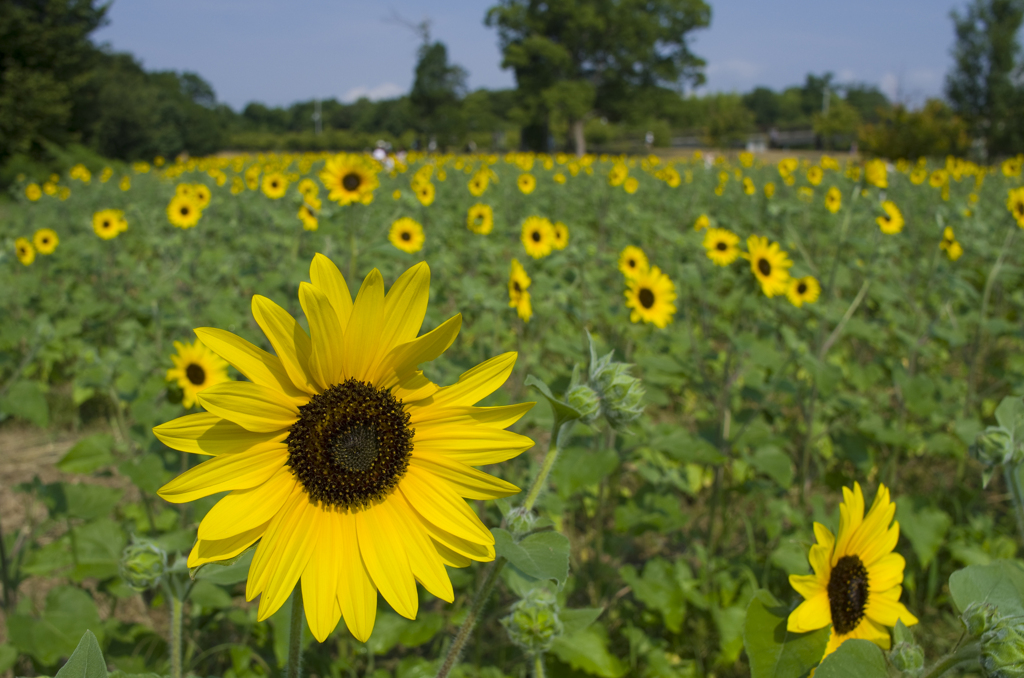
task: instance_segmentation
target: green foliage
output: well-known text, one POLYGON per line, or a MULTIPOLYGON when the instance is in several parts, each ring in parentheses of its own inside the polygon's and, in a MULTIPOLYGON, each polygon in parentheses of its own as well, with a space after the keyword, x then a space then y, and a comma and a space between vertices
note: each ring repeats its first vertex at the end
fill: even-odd
POLYGON ((838 649, 823 660, 815 673, 815 678, 887 678, 889 674, 885 658, 880 648, 870 641, 859 639, 851 639, 844 642, 838 649))
POLYGON ((801 678, 808 675, 821 661, 830 633, 828 627, 813 632, 800 634, 789 632, 786 627, 790 609, 778 601, 769 591, 759 590, 752 598, 747 610, 744 628, 744 646, 750 660, 751 678, 782 678, 786 676, 801 678))
POLYGON ((940 157, 951 154, 960 155, 967 151, 969 142, 966 126, 943 101, 930 98, 920 110, 910 110, 900 104, 883 111, 877 123, 864 125, 859 131, 860 145, 864 152, 881 157, 915 159, 923 157, 940 157))

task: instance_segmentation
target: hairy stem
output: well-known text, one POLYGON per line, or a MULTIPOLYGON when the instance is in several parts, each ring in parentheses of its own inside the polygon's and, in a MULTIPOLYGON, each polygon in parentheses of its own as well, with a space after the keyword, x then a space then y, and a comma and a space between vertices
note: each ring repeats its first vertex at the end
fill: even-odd
POLYGON ((301 678, 302 638, 304 628, 303 621, 304 611, 301 584, 296 584, 292 597, 292 604, 289 631, 288 657, 285 678, 301 678))
POLYGON ((170 632, 170 652, 171 678, 182 678, 182 635, 183 613, 183 602, 178 596, 170 596, 171 609, 170 632))
POLYGON ((499 556, 489 567, 486 579, 473 599, 468 615, 459 629, 437 674, 437 678, 446 678, 458 662, 463 649, 470 637, 481 612, 499 576, 507 561, 504 557, 499 556))

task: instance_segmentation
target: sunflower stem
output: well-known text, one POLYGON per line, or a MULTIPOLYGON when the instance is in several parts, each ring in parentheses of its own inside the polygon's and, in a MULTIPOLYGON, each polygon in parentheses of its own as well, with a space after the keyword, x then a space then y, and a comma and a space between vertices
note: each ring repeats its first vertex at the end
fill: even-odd
POLYGON ((954 652, 938 661, 929 671, 921 676, 921 678, 938 678, 955 669, 961 668, 965 668, 969 669, 978 667, 980 654, 980 643, 976 641, 963 645, 954 652))
POLYGON ((446 678, 452 669, 457 665, 463 649, 471 636, 480 613, 507 561, 504 557, 500 556, 490 564, 486 579, 472 601, 468 615, 459 629, 437 674, 437 678, 446 678))
POLYGON ((300 678, 301 672, 302 638, 304 628, 303 623, 303 602, 301 584, 296 584, 292 597, 292 604, 289 633, 288 657, 285 678, 300 678))
POLYGON ((1024 464, 1018 462, 1005 465, 1004 470, 1004 474, 1007 483, 1011 491, 1017 521, 1017 525, 1020 538, 1024 541, 1024 488, 1021 487, 1021 471, 1024 464))
POLYGON ((175 595, 170 595, 171 609, 170 632, 170 652, 171 678, 182 678, 182 635, 183 613, 183 603, 182 599, 175 595))
POLYGON ((545 457, 540 471, 533 482, 523 505, 523 509, 527 512, 531 511, 543 488, 557 458, 560 449, 558 442, 561 430, 564 426, 573 424, 573 421, 565 422, 556 420, 552 430, 551 439, 548 450, 545 457))
POLYGON ((534 655, 534 678, 545 678, 544 657, 543 653, 539 652, 534 655))

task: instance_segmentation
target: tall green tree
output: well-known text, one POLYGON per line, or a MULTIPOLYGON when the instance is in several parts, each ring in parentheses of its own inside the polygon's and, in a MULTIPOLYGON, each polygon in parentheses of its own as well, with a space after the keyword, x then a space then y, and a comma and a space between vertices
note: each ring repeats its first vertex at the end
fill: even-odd
POLYGON ((552 113, 567 119, 577 153, 585 153, 584 122, 591 114, 614 115, 622 103, 638 91, 666 85, 678 87, 703 84, 704 61, 691 52, 688 40, 691 31, 710 25, 710 7, 702 0, 501 0, 486 13, 485 24, 497 28, 503 55, 502 67, 514 69, 525 123, 523 131, 524 143, 535 150, 546 150, 552 113))
POLYGON ((1024 20, 1024 0, 972 0, 963 13, 955 11, 951 12, 956 38, 953 50, 954 65, 946 80, 946 93, 955 113, 964 119, 975 137, 983 140, 988 157, 1024 151, 1024 125, 1021 121, 1020 109, 1024 99, 1019 82, 1021 74, 1019 30, 1024 20))
POLYGON ((62 144, 74 140, 81 129, 81 117, 76 110, 76 100, 88 84, 99 55, 87 36, 104 22, 107 5, 97 6, 96 0, 3 0, 0 4, 0 165, 14 154, 39 154, 48 143, 62 144))
POLYGON ((418 131, 428 137, 439 138, 443 144, 449 144, 455 140, 461 128, 460 102, 466 93, 466 71, 458 65, 449 63, 446 45, 441 42, 430 42, 428 34, 420 49, 410 100, 417 122, 418 131))

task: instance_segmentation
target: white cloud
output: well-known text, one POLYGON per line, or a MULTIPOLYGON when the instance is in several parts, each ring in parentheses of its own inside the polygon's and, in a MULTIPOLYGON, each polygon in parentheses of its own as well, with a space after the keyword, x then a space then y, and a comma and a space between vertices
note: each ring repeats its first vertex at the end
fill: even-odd
POLYGON ((881 91, 891 100, 895 101, 899 95, 900 91, 900 85, 898 77, 892 73, 887 73, 882 76, 879 84, 881 91))
POLYGON ((843 69, 839 71, 836 77, 837 82, 844 83, 848 83, 856 81, 856 73, 851 69, 843 69))
POLYGON ((760 65, 743 59, 732 59, 724 61, 709 63, 706 69, 707 75, 718 78, 728 78, 742 80, 752 80, 760 73, 762 69, 760 65))
POLYGON ((406 89, 392 82, 387 82, 378 85, 372 88, 365 86, 358 86, 347 91, 342 97, 342 101, 348 103, 356 101, 360 98, 365 97, 373 101, 397 97, 405 93, 406 89))

